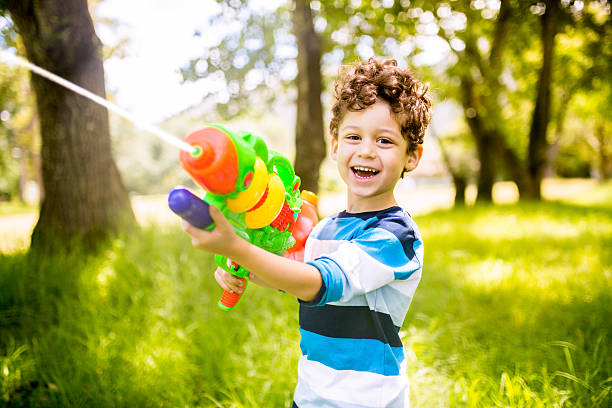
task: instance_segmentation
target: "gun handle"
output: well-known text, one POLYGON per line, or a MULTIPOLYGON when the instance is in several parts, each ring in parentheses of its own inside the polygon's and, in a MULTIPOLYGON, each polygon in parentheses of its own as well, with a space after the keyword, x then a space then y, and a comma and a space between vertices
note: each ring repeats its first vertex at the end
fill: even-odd
POLYGON ((239 278, 243 283, 243 289, 242 293, 224 291, 217 305, 222 309, 228 311, 232 309, 237 305, 240 300, 246 289, 247 281, 245 278, 239 277, 239 278))
POLYGON ((214 225, 209 213, 209 204, 196 196, 188 190, 181 187, 177 187, 171 191, 168 197, 168 204, 171 210, 191 224, 201 229, 211 229, 214 225))

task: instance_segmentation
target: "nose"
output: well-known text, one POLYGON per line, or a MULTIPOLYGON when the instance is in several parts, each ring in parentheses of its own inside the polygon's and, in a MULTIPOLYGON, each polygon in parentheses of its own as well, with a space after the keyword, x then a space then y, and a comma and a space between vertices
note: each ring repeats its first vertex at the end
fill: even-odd
POLYGON ((374 155, 374 143, 367 139, 365 139, 359 144, 358 155, 361 157, 373 157, 374 155))

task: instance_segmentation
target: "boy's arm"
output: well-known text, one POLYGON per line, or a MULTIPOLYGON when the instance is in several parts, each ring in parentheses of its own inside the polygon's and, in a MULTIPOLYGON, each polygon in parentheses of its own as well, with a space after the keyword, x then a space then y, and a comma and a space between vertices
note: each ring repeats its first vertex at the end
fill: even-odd
POLYGON ((183 228, 192 238, 192 243, 195 247, 225 256, 253 273, 270 285, 289 293, 306 302, 313 301, 321 288, 322 282, 321 274, 317 268, 311 265, 298 262, 268 252, 238 237, 229 223, 222 213, 213 206, 210 206, 210 214, 216 225, 211 231, 201 230, 183 221, 183 228))

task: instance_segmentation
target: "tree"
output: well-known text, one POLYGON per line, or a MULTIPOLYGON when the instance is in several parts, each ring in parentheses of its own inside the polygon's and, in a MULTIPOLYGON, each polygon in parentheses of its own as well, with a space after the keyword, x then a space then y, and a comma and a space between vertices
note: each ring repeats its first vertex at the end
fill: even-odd
POLYGON ((325 144, 321 101, 322 83, 320 70, 322 47, 321 40, 314 29, 312 11, 308 0, 291 1, 272 12, 251 8, 249 0, 238 0, 230 2, 219 0, 222 12, 211 21, 212 29, 229 26, 233 23, 239 25, 240 29, 229 33, 215 46, 204 52, 202 57, 194 59, 182 71, 185 79, 216 78, 226 84, 227 94, 217 104, 217 109, 222 116, 231 117, 255 106, 268 106, 279 101, 278 92, 287 89, 288 85, 297 85, 296 103, 297 107, 295 150, 295 169, 302 182, 302 188, 317 192, 320 166, 325 156, 325 144))
MULTIPOLYGON (((40 173, 40 144, 38 126, 38 120, 35 108, 35 101, 30 92, 29 78, 28 71, 24 68, 1 64, 0 69, 0 146, 0 189, 1 199, 11 198, 16 195, 21 202, 36 198, 32 196, 26 197, 28 182, 35 180, 39 186, 39 197, 43 195, 40 173)), ((0 12, 0 44, 3 49, 12 47, 18 50, 23 50, 23 46, 10 18, 0 12)))
MULTIPOLYGON (((580 61, 583 75, 577 80, 569 82, 573 98, 571 108, 573 112, 584 124, 581 136, 592 149, 592 159, 591 166, 601 182, 612 176, 612 120, 609 112, 612 99, 612 26, 610 22, 610 4, 602 2, 590 2, 585 9, 580 10, 578 17, 579 23, 576 28, 576 44, 580 50, 580 61)), ((566 78, 564 85, 568 82, 566 78)))
MULTIPOLYGON (((94 246, 110 233, 115 232, 135 221, 128 197, 111 154, 108 115, 106 110, 90 101, 40 77, 32 74, 31 81, 36 97, 42 140, 41 152, 43 181, 46 194, 40 210, 40 216, 32 236, 31 249, 45 249, 59 244, 63 246, 78 238, 87 246, 94 246)), ((11 16, 23 41, 28 59, 34 63, 71 81, 103 97, 105 93, 101 51, 101 44, 94 31, 86 0, 4 0, 4 5, 11 16)))
POLYGON ((464 0, 434 2, 378 0, 344 1, 323 1, 322 13, 328 22, 325 34, 337 39, 341 49, 345 51, 350 47, 368 45, 371 53, 413 56, 416 61, 435 39, 439 48, 443 44, 448 51, 447 58, 439 62, 438 75, 432 78, 435 89, 443 90, 443 96, 459 101, 463 106, 465 118, 475 142, 480 164, 478 183, 478 201, 491 201, 493 183, 504 173, 516 182, 522 197, 540 199, 540 183, 544 173, 549 145, 547 133, 551 114, 557 107, 552 104, 550 95, 556 85, 554 67, 554 47, 557 35, 593 13, 592 9, 599 9, 599 26, 609 21, 610 6, 608 1, 575 2, 554 0, 539 2, 464 0))
POLYGON ((318 192, 319 176, 319 169, 326 153, 323 125, 323 116, 321 100, 322 87, 321 68, 321 41, 314 29, 312 11, 310 7, 310 0, 295 0, 294 23, 298 49, 297 62, 298 67, 297 84, 298 93, 297 97, 296 146, 295 171, 302 179, 302 187, 311 191, 318 192))

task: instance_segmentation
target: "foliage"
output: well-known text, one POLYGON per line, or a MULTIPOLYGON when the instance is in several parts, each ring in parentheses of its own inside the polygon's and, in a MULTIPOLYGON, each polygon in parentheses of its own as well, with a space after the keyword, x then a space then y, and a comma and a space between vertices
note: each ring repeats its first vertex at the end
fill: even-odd
MULTIPOLYGON (((220 407, 289 406, 292 397, 298 356, 297 303, 289 296, 251 285, 242 304, 233 312, 223 312, 215 306, 220 292, 211 275, 214 267, 208 254, 192 249, 188 237, 178 228, 158 225, 115 241, 102 256, 85 257, 78 251, 45 258, 20 254, 0 257, 0 401, 18 406, 187 406, 220 407)), ((495 207, 486 206, 430 214, 417 218, 426 246, 425 274, 400 334, 406 346, 414 406, 492 407, 607 407, 612 400, 612 361, 610 316, 612 312, 612 211, 608 187, 599 206, 550 203, 495 207)))
MULTIPOLYGON (((26 69, 1 63, 0 68, 0 193, 9 197, 24 200, 25 181, 37 179, 36 161, 40 147, 37 118, 34 99, 30 90, 29 75, 26 69)), ((3 49, 13 48, 22 51, 23 46, 16 32, 12 21, 8 15, 0 11, 0 44, 3 49)))
POLYGON ((250 0, 225 1, 217 0, 221 11, 210 19, 210 30, 223 34, 217 44, 203 51, 203 55, 190 61, 188 65, 181 69, 184 79, 192 81, 204 78, 214 79, 221 86, 219 92, 208 97, 216 103, 216 109, 223 118, 227 119, 248 111, 258 113, 254 107, 269 105, 274 101, 284 100, 278 91, 292 82, 297 73, 295 37, 293 33, 291 12, 288 5, 267 8, 253 7, 250 0))
MULTIPOLYGON (((310 2, 315 18, 315 27, 324 42, 323 71, 329 81, 341 64, 378 55, 389 55, 398 59, 401 66, 412 65, 420 76, 431 83, 437 101, 451 99, 458 101, 463 107, 466 118, 481 117, 485 132, 495 132, 505 146, 505 153, 513 164, 499 176, 526 180, 530 126, 537 119, 533 113, 538 86, 542 49, 539 37, 541 15, 545 12, 544 3, 524 2, 472 1, 439 2, 375 0, 331 0, 310 2), (465 101, 466 77, 474 96, 470 101, 465 101), (516 170, 519 163, 526 169, 516 170)), ((227 115, 253 105, 252 100, 267 93, 266 101, 279 97, 268 91, 286 82, 279 77, 279 67, 292 67, 296 49, 290 26, 291 2, 283 2, 277 9, 249 11, 251 2, 245 1, 222 2, 222 11, 215 21, 221 27, 240 22, 245 29, 233 31, 182 71, 186 79, 216 76, 227 85, 227 91, 219 94, 226 103, 217 106, 227 115), (245 85, 250 78, 258 78, 250 87, 245 85)), ((609 35, 610 4, 606 1, 573 2, 562 1, 558 53, 555 57, 553 91, 557 103, 553 104, 553 124, 556 132, 549 142, 557 144, 566 137, 563 125, 572 95, 580 91, 590 95, 602 91, 583 79, 592 77, 601 83, 609 83, 609 35), (583 46, 566 46, 579 43, 583 46)), ((597 153, 605 143, 591 137, 588 142, 597 153)), ((589 111, 607 112, 610 98, 604 98, 604 109, 588 107, 589 111)), ((575 167, 584 168, 587 161, 578 154, 575 167)), ((589 122, 582 118, 579 123, 588 128, 589 122)), ((564 175, 568 172, 559 166, 564 175)))

